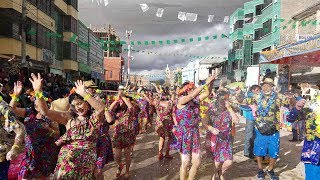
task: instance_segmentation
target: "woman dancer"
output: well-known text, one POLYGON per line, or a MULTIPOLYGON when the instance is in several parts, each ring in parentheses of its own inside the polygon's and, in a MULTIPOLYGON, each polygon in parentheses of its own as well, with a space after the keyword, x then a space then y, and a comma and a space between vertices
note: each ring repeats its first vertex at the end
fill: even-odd
MULTIPOLYGON (((41 112, 50 119, 59 123, 66 125, 66 133, 55 143, 59 146, 61 146, 55 171, 55 179, 94 179, 94 172, 96 160, 97 159, 96 148, 97 139, 99 131, 98 122, 105 120, 104 115, 105 107, 101 101, 97 100, 87 93, 83 81, 79 80, 75 83, 75 92, 78 94, 73 94, 68 98, 71 105, 70 112, 60 112, 49 110, 43 98, 42 90, 42 79, 39 73, 38 76, 32 74, 30 80, 36 93, 35 94, 41 112), (91 108, 95 109, 94 114, 91 108)), ((107 112, 107 119, 109 122, 112 116, 107 112)))
POLYGON ((167 145, 166 153, 164 157, 170 159, 174 158, 169 154, 170 149, 170 145, 172 141, 173 134, 172 133, 172 129, 174 124, 172 115, 173 109, 174 103, 173 105, 173 100, 168 92, 162 92, 164 93, 160 94, 160 98, 153 101, 149 99, 150 104, 154 105, 156 109, 156 115, 157 113, 156 122, 156 133, 157 131, 159 138, 160 136, 159 143, 159 152, 158 159, 161 160, 163 159, 163 153, 164 145, 166 137, 168 138, 167 145))
POLYGON ((179 92, 179 97, 177 105, 177 109, 175 111, 175 116, 177 123, 173 130, 175 137, 174 141, 172 145, 173 148, 180 151, 181 162, 180 173, 180 180, 186 180, 187 169, 190 163, 190 157, 192 162, 192 166, 190 170, 188 179, 194 179, 198 168, 200 165, 200 143, 199 124, 201 120, 199 114, 200 102, 210 95, 209 94, 212 90, 212 83, 215 78, 216 77, 212 76, 207 79, 206 84, 194 89, 194 84, 187 82, 183 84, 182 88, 179 92), (204 89, 205 89, 204 93, 198 94, 204 89))
POLYGON ((13 109, 14 113, 18 116, 24 118, 24 124, 26 129, 25 146, 25 155, 22 161, 21 167, 18 179, 30 179, 37 178, 44 179, 49 177, 52 172, 53 174, 57 160, 57 156, 59 151, 57 146, 55 144, 55 140, 57 140, 60 133, 58 124, 48 119, 40 113, 40 109, 37 105, 37 101, 38 100, 34 101, 34 105, 29 108, 18 108, 17 105, 18 98, 23 90, 22 83, 19 81, 14 83, 14 88, 12 98, 10 105, 13 109))
POLYGON ((232 164, 233 157, 232 150, 232 136, 231 131, 233 122, 238 122, 239 120, 236 114, 231 107, 226 97, 227 91, 220 91, 218 95, 215 103, 208 109, 212 110, 211 112, 204 122, 205 126, 207 130, 207 142, 210 146, 210 153, 213 157, 215 163, 216 171, 212 178, 213 180, 217 178, 223 180, 225 179, 224 175, 226 171, 232 164))
MULTIPOLYGON (((115 160, 113 155, 111 139, 109 133, 109 125, 114 122, 112 122, 113 118, 107 118, 108 116, 107 106, 106 108, 105 114, 106 118, 106 121, 103 121, 99 123, 99 133, 97 141, 97 157, 95 173, 96 180, 103 180, 104 178, 103 173, 103 169, 106 164, 115 160)), ((97 94, 99 93, 94 94, 97 100, 99 100, 103 102, 103 100, 105 96, 103 93, 97 94)))
POLYGON ((140 111, 138 115, 139 121, 140 130, 140 134, 145 133, 146 133, 147 124, 149 121, 149 103, 146 99, 144 95, 145 95, 145 90, 143 89, 139 89, 137 93, 138 93, 138 97, 137 100, 136 100, 139 106, 140 111))
POLYGON ((130 99, 123 94, 123 90, 119 90, 117 100, 112 103, 110 107, 111 111, 115 114, 115 130, 114 134, 112 138, 112 145, 114 149, 115 159, 118 166, 118 170, 115 177, 119 177, 124 166, 121 161, 122 155, 122 150, 124 150, 126 165, 126 170, 124 178, 128 179, 130 175, 129 172, 131 162, 131 158, 130 154, 136 138, 134 125, 135 117, 135 109, 132 104, 130 99))

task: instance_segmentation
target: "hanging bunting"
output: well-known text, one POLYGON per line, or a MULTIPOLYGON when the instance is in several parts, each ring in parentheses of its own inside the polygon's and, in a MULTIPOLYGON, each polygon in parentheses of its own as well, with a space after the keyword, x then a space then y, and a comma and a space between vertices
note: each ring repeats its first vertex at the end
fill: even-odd
POLYGON ((134 45, 134 41, 131 41, 131 45, 134 45))
POLYGON ((140 4, 141 10, 144 12, 148 11, 149 9, 148 5, 146 4, 140 4))
POLYGON ((109 4, 108 0, 104 0, 104 6, 107 6, 109 4))
POLYGON ((152 45, 156 45, 156 42, 155 41, 151 41, 152 45))
POLYGON ((178 42, 178 40, 173 40, 174 44, 177 44, 178 42))
POLYGON ((181 42, 184 43, 185 41, 185 39, 181 39, 181 42))
POLYGON ((145 45, 149 45, 149 42, 147 41, 145 41, 145 45))
POLYGON ((209 23, 213 21, 214 15, 208 15, 208 21, 209 23))
POLYGON ((186 13, 186 20, 189 21, 194 22, 198 19, 197 18, 198 15, 194 13, 186 13))
POLYGON ((229 16, 225 16, 224 18, 224 22, 227 23, 229 22, 229 16))
POLYGON ((161 18, 163 14, 164 10, 163 8, 158 8, 156 15, 156 16, 161 18))
POLYGON ((201 37, 198 37, 198 41, 201 41, 201 37))
POLYGON ((162 45, 163 45, 163 41, 159 41, 159 44, 162 45))
POLYGON ((182 20, 180 21, 185 21, 186 19, 186 12, 179 12, 178 17, 178 19, 182 20))
POLYGON ((193 38, 190 38, 189 41, 192 42, 193 42, 193 38))
POLYGON ((215 35, 214 34, 213 39, 217 39, 217 35, 215 35))

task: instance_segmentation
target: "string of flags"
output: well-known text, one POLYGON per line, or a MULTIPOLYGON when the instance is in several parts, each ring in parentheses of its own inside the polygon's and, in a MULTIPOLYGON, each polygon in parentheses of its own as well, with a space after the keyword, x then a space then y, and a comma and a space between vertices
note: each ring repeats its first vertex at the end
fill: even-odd
MULTIPOLYGON (((229 38, 232 34, 233 33, 230 34, 224 34, 208 36, 203 37, 203 36, 184 38, 178 38, 171 40, 157 40, 159 41, 153 40, 146 40, 130 41, 131 46, 132 45, 143 46, 143 45, 147 46, 152 45, 168 45, 182 43, 182 44, 187 43, 199 42, 202 41, 215 40, 219 38, 229 38)), ((273 32, 275 32, 281 29, 286 29, 290 28, 294 29, 300 26, 305 27, 309 25, 315 26, 319 24, 320 24, 320 20, 302 20, 298 25, 297 21, 291 20, 289 20, 286 24, 280 27, 275 28, 273 32)), ((118 51, 120 52, 121 47, 117 47, 117 45, 125 45, 128 43, 125 41, 110 41, 98 40, 100 39, 96 40, 101 44, 105 51, 106 50, 114 51, 118 51)), ((82 42, 79 40, 76 34, 74 34, 68 41, 72 42, 79 45, 78 46, 86 50, 90 49, 90 44, 82 42)), ((46 32, 45 36, 53 38, 63 38, 63 35, 58 33, 46 32)), ((27 33, 27 35, 36 35, 37 31, 36 30, 32 28, 27 33)), ((261 30, 268 33, 270 30, 269 28, 265 28, 261 30)), ((159 16, 163 14, 163 9, 159 8, 159 16)), ((284 19, 277 19, 284 23, 285 19, 284 19)), ((209 17, 212 18, 207 20, 210 20, 214 17, 209 17)), ((188 17, 189 19, 190 21, 190 17, 188 17)), ((102 0, 97 0, 100 1, 102 0)))
MULTIPOLYGON (((108 0, 96 0, 96 1, 99 7, 101 5, 107 6, 109 3, 109 1, 108 0)), ((91 1, 94 2, 94 0, 91 1)))
MULTIPOLYGON (((150 51, 143 50, 139 50, 131 49, 131 52, 138 53, 145 53, 149 55, 158 55, 175 56, 179 56, 188 58, 205 59, 222 59, 226 61, 227 59, 226 57, 216 56, 211 56, 213 55, 207 56, 190 55, 189 55, 177 53, 161 53, 150 51)), ((124 51, 128 51, 127 47, 126 49, 125 47, 124 51)))

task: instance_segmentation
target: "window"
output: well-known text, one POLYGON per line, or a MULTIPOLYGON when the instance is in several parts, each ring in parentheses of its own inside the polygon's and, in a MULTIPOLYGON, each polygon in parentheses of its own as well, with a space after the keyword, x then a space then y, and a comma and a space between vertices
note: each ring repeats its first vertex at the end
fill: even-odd
POLYGON ((76 34, 77 34, 77 28, 78 30, 77 24, 77 20, 71 16, 67 15, 69 16, 64 16, 63 22, 64 26, 64 31, 67 32, 72 32, 76 34))
POLYGON ((243 28, 243 25, 244 21, 243 20, 239 20, 235 22, 237 23, 234 24, 234 31, 239 28, 243 28))
POLYGON ((240 61, 235 61, 233 62, 232 63, 232 70, 237 70, 238 68, 238 62, 240 61))
POLYGON ((260 29, 256 29, 255 32, 254 37, 254 41, 260 40, 262 36, 263 31, 262 33, 263 29, 263 28, 258 28, 260 29))
POLYGON ((64 50, 63 48, 64 54, 63 52, 64 56, 62 56, 66 59, 70 59, 76 61, 77 61, 77 45, 71 42, 64 42, 64 50))
POLYGON ((262 9, 264 8, 264 4, 260 4, 262 5, 257 5, 256 8, 256 16, 263 14, 262 13, 262 9))
POLYGON ((26 34, 26 42, 30 44, 35 46, 37 42, 37 37, 36 33, 37 29, 37 23, 34 21, 30 19, 27 19, 26 28, 25 26, 26 34))
POLYGON ((253 13, 249 13, 251 14, 246 14, 245 17, 245 23, 252 23, 253 19, 253 13))
POLYGON ((263 29, 262 36, 264 36, 270 33, 271 33, 272 27, 272 19, 270 19, 264 23, 263 24, 263 29))
POLYGON ((66 2, 67 4, 72 6, 73 7, 77 10, 78 10, 78 0, 67 0, 66 2))
POLYGON ((256 65, 259 64, 260 53, 254 53, 253 56, 253 60, 252 65, 256 65))
POLYGON ((267 7, 268 5, 272 4, 273 0, 264 0, 264 7, 267 7))
POLYGON ((112 71, 110 71, 109 76, 111 79, 112 77, 112 71))
POLYGON ((37 8, 46 14, 50 16, 52 15, 52 6, 53 8, 52 0, 37 0, 37 8))
POLYGON ((238 49, 242 49, 243 47, 243 40, 237 40, 233 42, 233 48, 234 50, 238 49))

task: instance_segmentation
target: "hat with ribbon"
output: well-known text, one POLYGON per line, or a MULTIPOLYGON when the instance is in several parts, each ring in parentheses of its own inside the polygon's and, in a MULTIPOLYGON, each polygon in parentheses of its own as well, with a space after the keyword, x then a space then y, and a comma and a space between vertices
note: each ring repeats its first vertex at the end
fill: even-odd
POLYGON ((89 81, 85 81, 84 84, 86 88, 98 88, 98 86, 91 80, 89 81))
POLYGON ((263 81, 262 85, 266 84, 270 84, 268 85, 274 86, 274 82, 273 79, 269 78, 265 78, 263 81))

